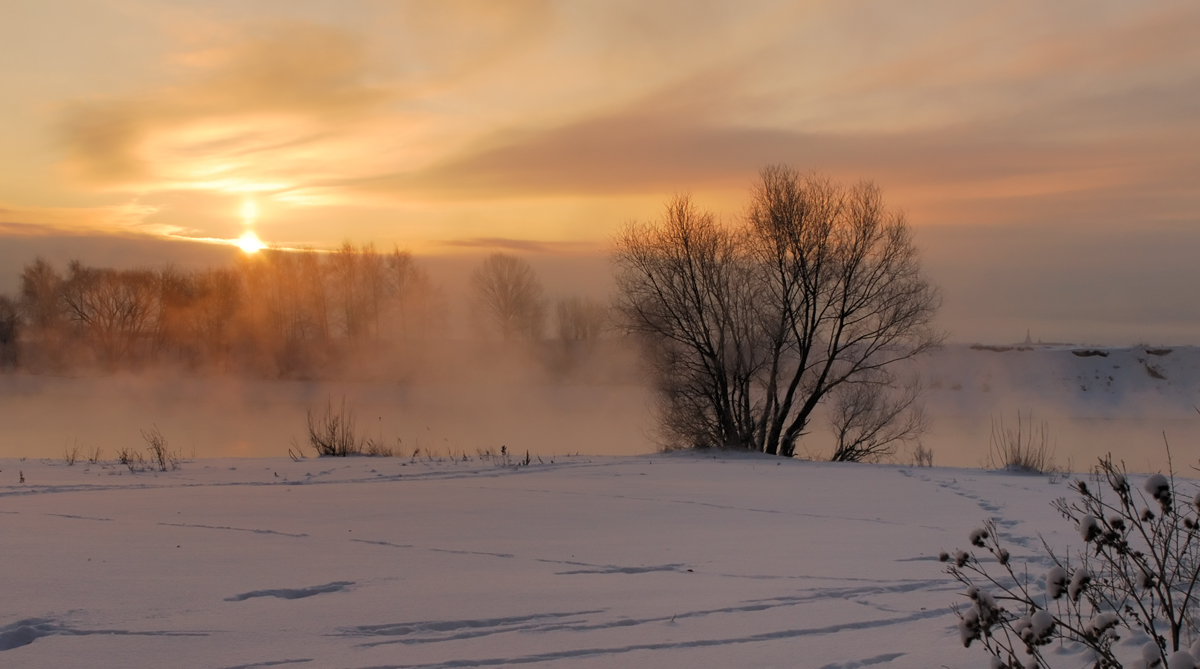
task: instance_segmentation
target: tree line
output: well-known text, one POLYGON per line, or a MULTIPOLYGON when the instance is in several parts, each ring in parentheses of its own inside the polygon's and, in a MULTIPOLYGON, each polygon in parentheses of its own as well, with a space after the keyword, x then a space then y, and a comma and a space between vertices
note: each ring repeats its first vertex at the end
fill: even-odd
MULTIPOLYGON (((426 343, 450 338, 449 303, 442 289, 407 251, 378 252, 373 245, 356 246, 348 242, 334 252, 267 250, 239 258, 229 266, 196 270, 175 268, 122 270, 91 266, 72 260, 63 273, 40 256, 22 269, 16 297, 0 296, 0 368, 53 372, 82 368, 111 371, 159 366, 251 373, 280 378, 305 378, 345 372, 348 365, 379 360, 382 356, 419 356, 426 343)), ((505 254, 494 254, 483 261, 470 278, 471 333, 484 340, 536 343, 544 340, 550 305, 539 277, 524 260, 505 254)), ((599 338, 609 323, 607 305, 586 296, 560 298, 553 309, 557 331, 555 341, 564 345, 599 338)))

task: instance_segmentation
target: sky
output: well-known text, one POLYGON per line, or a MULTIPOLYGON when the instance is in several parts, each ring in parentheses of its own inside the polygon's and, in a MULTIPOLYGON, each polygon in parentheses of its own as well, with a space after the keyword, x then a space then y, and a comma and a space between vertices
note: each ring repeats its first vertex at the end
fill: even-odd
POLYGON ((953 341, 1039 340, 1096 343, 1200 343, 1200 127, 1200 5, 1194 2, 795 1, 791 2, 448 0, 422 2, 66 0, 0 0, 0 291, 14 290, 18 272, 34 255, 112 265, 221 263, 239 251, 229 243, 250 231, 267 244, 332 248, 346 239, 411 249, 436 264, 497 250, 519 253, 538 267, 574 267, 597 292, 606 287, 610 238, 626 221, 653 219, 673 193, 688 192, 726 221, 737 221, 759 169, 780 162, 849 182, 871 178, 913 226, 927 272, 945 296, 941 321, 953 341))

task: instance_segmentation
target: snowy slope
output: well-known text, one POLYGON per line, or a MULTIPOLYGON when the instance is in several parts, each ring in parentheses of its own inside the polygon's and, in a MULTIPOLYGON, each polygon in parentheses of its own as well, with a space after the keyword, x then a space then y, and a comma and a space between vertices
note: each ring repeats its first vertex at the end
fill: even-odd
POLYGON ((939 550, 966 546, 968 532, 986 517, 1001 516, 1014 555, 1030 555, 1039 532, 1053 545, 1071 546, 1078 533, 1056 517, 1048 503, 1070 491, 1043 478, 960 469, 813 463, 746 455, 680 453, 616 458, 576 457, 506 469, 475 459, 466 463, 388 459, 235 459, 187 461, 179 472, 133 474, 117 466, 0 460, 1 667, 464 667, 526 665, 541 667, 985 667, 980 651, 961 648, 948 606, 961 598, 935 558, 939 550))
POLYGON ((1099 413, 1126 409, 1130 399, 1140 403, 1181 405, 1189 408, 1200 396, 1200 347, 1114 347, 1102 348, 1067 346, 973 346, 950 345, 921 361, 920 369, 932 391, 964 392, 964 397, 970 397, 970 391, 1026 394, 1037 398, 1061 403, 1075 411, 1099 413))
POLYGON ((1194 407, 1200 403, 1200 347, 1146 347, 1100 348, 1071 346, 991 347, 948 346, 918 363, 917 368, 927 388, 927 408, 933 419, 932 433, 926 440, 939 456, 934 462, 960 466, 977 466, 987 457, 992 418, 1003 418, 1008 425, 1015 424, 1018 411, 1048 424, 1052 440, 1057 444, 1060 465, 1072 460, 1076 468, 1086 469, 1096 456, 1109 452, 1126 461, 1131 469, 1150 471, 1165 467, 1164 431, 1177 463, 1195 463, 1200 456, 1200 416, 1194 407))

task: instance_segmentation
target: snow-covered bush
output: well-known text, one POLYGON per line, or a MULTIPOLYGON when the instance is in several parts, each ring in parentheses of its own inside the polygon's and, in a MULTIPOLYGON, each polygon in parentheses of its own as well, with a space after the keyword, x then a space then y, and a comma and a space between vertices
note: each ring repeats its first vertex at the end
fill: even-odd
POLYGON ((1200 665, 1200 631, 1197 627, 1197 581, 1200 576, 1200 493, 1189 496, 1176 487, 1173 472, 1148 476, 1139 490, 1133 487, 1125 471, 1108 457, 1101 459, 1090 480, 1077 480, 1071 487, 1080 496, 1074 503, 1060 497, 1053 506, 1077 527, 1084 547, 1060 557, 1043 541, 1048 569, 1014 568, 1009 551, 1001 546, 995 519, 969 532, 969 542, 994 558, 981 560, 971 551, 941 552, 946 572, 966 587, 967 605, 955 605, 961 640, 968 647, 977 640, 991 657, 994 669, 1027 669, 1051 667, 1046 649, 1052 643, 1074 643, 1089 656, 1088 665, 1098 668, 1193 669, 1200 665), (1119 659, 1117 641, 1148 639, 1135 658, 1119 659))

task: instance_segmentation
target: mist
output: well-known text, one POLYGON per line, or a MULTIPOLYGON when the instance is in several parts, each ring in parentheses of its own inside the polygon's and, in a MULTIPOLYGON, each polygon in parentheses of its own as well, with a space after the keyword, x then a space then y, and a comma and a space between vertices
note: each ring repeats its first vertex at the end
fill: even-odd
POLYGON ((305 429, 305 412, 343 401, 354 413, 362 435, 378 439, 404 457, 475 457, 480 450, 517 452, 547 459, 568 454, 631 454, 652 452, 649 393, 639 386, 597 386, 502 383, 498 377, 473 383, 434 383, 402 384, 385 382, 256 380, 149 375, 76 378, 0 375, 0 451, 5 457, 62 458, 65 450, 79 447, 81 458, 98 448, 102 459, 112 459, 120 448, 144 448, 140 432, 155 426, 184 457, 284 457, 290 449, 313 457, 305 429))
MULTIPOLYGON (((363 260, 364 246, 335 253, 285 253, 147 270, 119 270, 202 281, 216 271, 250 274, 305 258, 324 277, 322 323, 274 335, 266 297, 248 292, 222 319, 238 326, 214 348, 192 340, 207 331, 189 319, 204 311, 195 300, 149 310, 172 327, 148 326, 121 357, 106 359, 83 322, 62 315, 54 336, 25 323, 18 363, 0 374, 0 454, 7 457, 60 458, 73 448, 111 458, 121 448, 142 448, 141 432, 156 426, 185 458, 284 456, 290 449, 312 455, 305 429, 306 412, 344 403, 356 418, 357 431, 405 457, 456 457, 501 449, 547 459, 567 454, 618 455, 654 452, 660 442, 654 412, 655 392, 641 365, 637 343, 622 336, 612 321, 566 335, 554 306, 571 298, 609 305, 613 291, 612 268, 604 255, 531 253, 512 256, 528 266, 541 285, 538 335, 506 340, 479 324, 471 280, 486 256, 481 253, 428 256, 376 253, 375 261, 393 260, 409 280, 406 306, 395 285, 377 314, 347 312, 347 291, 338 289, 333 265, 352 257, 363 260), (408 309, 408 324, 401 328, 401 309, 408 309)), ((1081 342, 1046 343, 1031 327, 1029 344, 1019 343, 1014 320, 987 342, 1006 346, 951 345, 913 362, 911 372, 923 379, 925 409, 932 422, 921 443, 934 451, 937 466, 979 467, 987 464, 993 420, 1013 426, 1020 415, 1048 427, 1057 465, 1081 470, 1108 451, 1134 470, 1156 470, 1166 466, 1165 437, 1177 462, 1197 462, 1200 440, 1200 351, 1184 345, 1156 358, 1145 347, 1107 349, 1107 356, 1078 357, 1081 342), (1146 365, 1158 365, 1164 378, 1154 378, 1146 365)), ((834 441, 821 415, 802 438, 798 451, 803 458, 826 459, 834 441)), ((63 285, 104 269, 80 263, 74 270, 49 262, 63 285)), ((273 300, 304 300, 298 287, 276 285, 273 300)), ((970 310, 958 306, 949 317, 969 320, 970 310)), ((912 454, 901 449, 889 461, 907 463, 912 454)), ((284 306, 280 312, 303 318, 303 308, 284 306)), ((952 297, 962 285, 951 281, 952 297)))
POLYGON ((925 386, 925 405, 933 423, 922 441, 935 452, 935 464, 965 467, 988 466, 993 425, 1016 429, 1019 420, 1045 426, 1057 466, 1068 471, 1089 472, 1099 457, 1111 453, 1115 461, 1123 461, 1131 471, 1166 471, 1170 456, 1177 471, 1200 464, 1200 415, 1195 408, 1200 392, 1200 348, 1192 346, 1166 347, 1135 346, 1094 348, 1057 344, 1027 344, 1020 341, 1001 346, 952 345, 914 364, 925 386))
POLYGON ((582 263, 558 257, 526 263, 512 255, 502 256, 528 267, 537 284, 537 322, 517 338, 491 331, 473 301, 471 279, 483 256, 467 255, 428 259, 347 246, 334 253, 272 251, 205 268, 111 269, 74 262, 65 269, 40 258, 27 264, 20 276, 20 330, 7 372, 0 375, 0 454, 19 457, 61 457, 69 448, 110 457, 119 449, 141 446, 140 432, 156 426, 184 456, 282 456, 291 450, 313 456, 305 430, 306 412, 344 403, 356 418, 358 433, 409 457, 459 457, 502 448, 545 458, 571 453, 632 454, 654 450, 650 392, 639 367, 636 347, 618 335, 607 314, 607 262, 582 263), (592 323, 567 325, 572 305, 595 305, 592 323))
MULTIPOLYGON (((403 382, 392 380, 266 380, 217 375, 185 375, 170 371, 79 376, 0 374, 0 452, 5 457, 62 459, 65 450, 79 446, 81 458, 95 448, 108 460, 122 447, 143 448, 140 431, 156 426, 185 457, 282 457, 298 443, 307 456, 315 455, 306 442, 305 412, 343 401, 354 411, 360 432, 384 443, 404 458, 451 457, 501 449, 548 460, 568 454, 623 455, 654 452, 658 445, 651 387, 635 377, 593 382, 566 382, 530 373, 527 360, 492 358, 481 363, 477 358, 453 371, 403 382)), ((933 451, 936 466, 979 468, 987 465, 993 419, 1015 428, 1017 416, 1046 425, 1057 466, 1083 472, 1107 452, 1134 471, 1158 471, 1166 468, 1165 439, 1177 469, 1200 463, 1200 417, 1193 407, 1200 395, 1200 348, 1180 347, 1154 361, 1167 379, 1153 379, 1137 361, 1145 349, 1112 349, 1106 358, 1078 358, 1069 346, 1000 352, 953 345, 915 363, 925 385, 924 403, 932 424, 921 443, 933 451)), ((821 460, 832 452, 833 438, 820 415, 800 442, 799 457, 821 460)), ((636 351, 625 350, 607 357, 636 374, 636 351)), ((908 465, 912 453, 903 449, 887 461, 908 465)))

